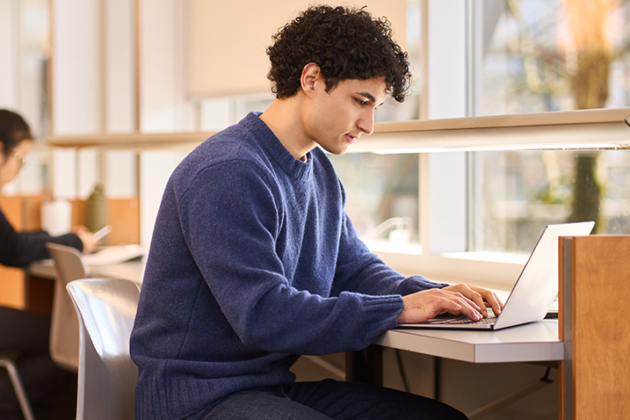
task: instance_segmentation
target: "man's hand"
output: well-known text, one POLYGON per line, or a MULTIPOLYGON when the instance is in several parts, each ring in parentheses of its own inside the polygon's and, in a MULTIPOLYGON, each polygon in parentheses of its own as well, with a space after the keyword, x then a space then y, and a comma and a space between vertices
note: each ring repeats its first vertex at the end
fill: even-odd
POLYGON ((465 296, 469 299, 474 301, 477 305, 483 307, 482 315, 487 318, 487 310, 484 308, 491 307, 496 317, 498 316, 503 308, 503 304, 497 296, 496 294, 489 290, 476 286, 465 284, 458 284, 456 285, 448 286, 442 289, 443 290, 458 292, 465 296))
POLYGON ((487 316, 486 306, 491 306, 495 314, 499 314, 503 305, 496 295, 489 290, 469 285, 460 284, 438 289, 430 289, 408 295, 403 297, 404 308, 397 320, 399 324, 406 323, 419 323, 424 322, 440 314, 447 313, 456 315, 463 314, 476 321, 487 316))

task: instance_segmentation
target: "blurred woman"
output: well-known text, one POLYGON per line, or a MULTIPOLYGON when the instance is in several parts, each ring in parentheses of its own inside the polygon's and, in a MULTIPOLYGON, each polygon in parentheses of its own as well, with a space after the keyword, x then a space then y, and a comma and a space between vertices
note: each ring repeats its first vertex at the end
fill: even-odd
MULTIPOLYGON (((76 395, 76 375, 57 367, 49 356, 49 341, 50 317, 40 314, 0 306, 0 353, 14 356, 35 415, 39 419, 74 418, 76 395)), ((98 242, 87 229, 82 227, 74 228, 72 232, 65 235, 54 237, 44 231, 30 232, 17 232, 0 209, 0 264, 15 267, 23 267, 36 260, 49 258, 45 243, 52 242, 70 246, 86 253, 92 252, 98 242)), ((15 178, 24 164, 26 155, 33 146, 33 138, 29 126, 19 114, 6 110, 0 110, 0 194, 4 186, 15 178)), ((0 419, 23 419, 15 393, 8 377, 0 375, 0 419)))

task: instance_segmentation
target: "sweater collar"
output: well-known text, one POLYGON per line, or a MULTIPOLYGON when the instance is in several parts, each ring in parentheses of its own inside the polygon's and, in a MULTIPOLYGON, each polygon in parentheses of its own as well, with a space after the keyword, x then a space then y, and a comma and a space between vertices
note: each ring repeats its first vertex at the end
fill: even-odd
POLYGON ((251 112, 239 123, 245 125, 256 139, 263 147, 268 155, 289 175, 297 179, 306 179, 312 173, 313 161, 312 154, 309 152, 306 156, 308 161, 304 162, 297 159, 289 152, 266 124, 258 117, 263 113, 259 112, 251 112))

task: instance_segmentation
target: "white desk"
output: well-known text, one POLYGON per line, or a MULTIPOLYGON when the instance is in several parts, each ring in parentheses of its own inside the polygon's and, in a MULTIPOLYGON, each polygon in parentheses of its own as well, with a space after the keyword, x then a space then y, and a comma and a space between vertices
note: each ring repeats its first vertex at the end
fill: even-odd
POLYGON ((558 320, 547 320, 495 331, 478 331, 400 328, 388 331, 380 336, 372 345, 363 351, 346 353, 346 380, 382 385, 382 346, 438 357, 473 363, 548 362, 556 362, 564 360, 565 343, 558 338, 558 320))
MULTIPOLYGON (((563 360, 565 345, 558 337, 558 320, 547 320, 495 331, 450 330, 401 328, 388 331, 380 336, 373 344, 363 351, 346 353, 346 379, 351 381, 369 383, 382 386, 383 380, 382 347, 388 347, 437 357, 435 369, 439 369, 437 362, 442 358, 473 363, 494 363, 551 362, 550 367, 563 360)), ((542 379, 531 384, 501 399, 468 414, 475 419, 481 417, 497 407, 518 399, 544 386, 542 379)), ((440 375, 436 372, 436 378, 440 375)), ((440 399, 436 392, 436 398, 440 399)))
POLYGON ((558 338, 558 322, 554 320, 548 320, 505 329, 494 332, 490 331, 448 330, 426 329, 397 329, 386 332, 377 339, 374 344, 439 357, 474 363, 534 362, 563 360, 564 344, 558 338))
MULTIPOLYGON (((55 271, 51 260, 44 260, 32 263, 25 271, 25 309, 46 314, 51 314, 54 289, 54 285, 55 271)), ((132 261, 124 263, 107 265, 95 265, 89 266, 91 277, 96 278, 116 278, 129 280, 141 285, 142 283, 145 267, 145 261, 132 261)))
POLYGON ((374 345, 363 351, 348 354, 346 366, 347 379, 382 385, 382 362, 381 345, 429 355, 476 363, 525 362, 557 362, 559 369, 559 418, 578 420, 596 419, 627 420, 630 412, 630 359, 627 355, 630 348, 630 322, 619 322, 619 314, 626 314, 630 309, 630 290, 627 286, 630 276, 630 235, 590 235, 592 236, 561 238, 559 253, 559 268, 560 276, 558 321, 547 321, 515 327, 495 332, 448 331, 442 330, 392 330, 379 337, 374 345))
MULTIPOLYGON (((145 266, 145 262, 141 261, 132 261, 123 263, 108 265, 98 265, 90 266, 91 277, 97 278, 101 277, 125 279, 130 280, 138 284, 142 284, 145 266)), ((54 279, 55 275, 54 269, 51 260, 36 261, 30 265, 27 271, 29 274, 40 277, 54 279)))

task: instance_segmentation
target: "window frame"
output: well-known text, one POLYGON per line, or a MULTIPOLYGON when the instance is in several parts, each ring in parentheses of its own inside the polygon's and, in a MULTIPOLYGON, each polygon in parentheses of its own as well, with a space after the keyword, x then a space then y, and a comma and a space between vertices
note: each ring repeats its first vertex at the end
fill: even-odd
POLYGON ((462 282, 506 290, 512 288, 529 256, 510 253, 473 252, 474 230, 474 178, 478 175, 472 161, 472 150, 556 149, 571 148, 629 148, 630 108, 479 117, 474 117, 479 101, 481 47, 480 43, 482 10, 481 3, 470 0, 443 2, 436 0, 421 0, 421 58, 421 121, 378 124, 374 135, 353 146, 352 152, 399 153, 404 152, 417 153, 420 159, 419 226, 421 254, 374 250, 388 265, 405 275, 419 274, 437 281, 462 282), (445 167, 450 173, 450 179, 440 179, 445 167), (610 144, 599 144, 598 138, 606 138, 610 144), (450 194, 435 194, 446 188, 450 194))

